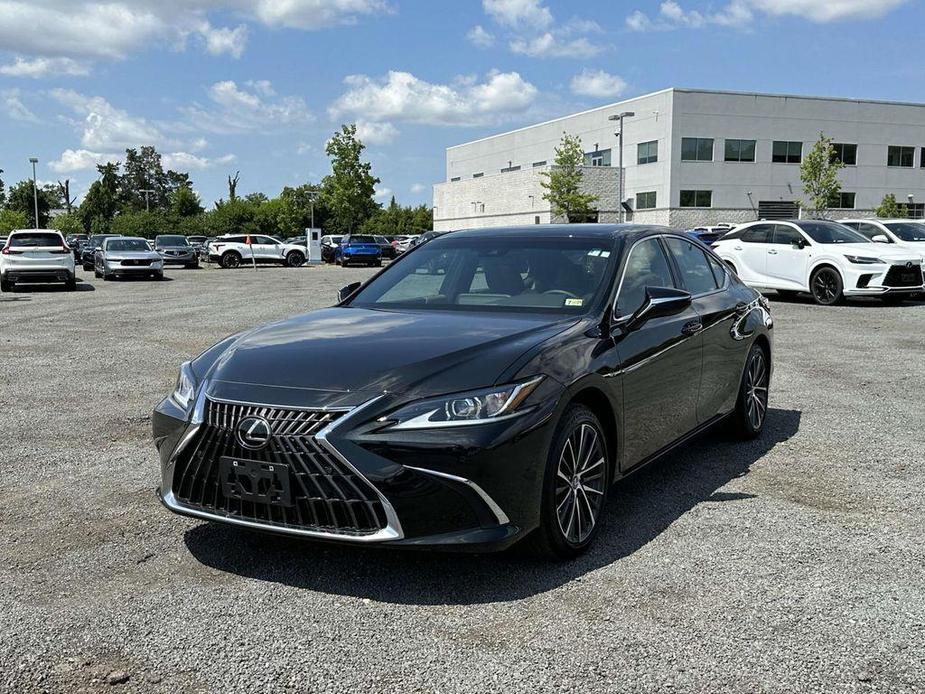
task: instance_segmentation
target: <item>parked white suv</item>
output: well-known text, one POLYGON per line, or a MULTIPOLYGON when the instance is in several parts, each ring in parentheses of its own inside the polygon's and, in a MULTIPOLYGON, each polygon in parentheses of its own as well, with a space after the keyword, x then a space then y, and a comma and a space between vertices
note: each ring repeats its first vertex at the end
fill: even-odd
POLYGON ((15 230, 10 233, 0 253, 0 291, 11 291, 15 283, 23 282, 63 282, 68 292, 76 288, 74 253, 67 245, 64 238, 58 231, 41 229, 29 230, 15 230))
POLYGON ((304 245, 285 243, 264 235, 235 235, 229 234, 213 239, 208 245, 208 254, 210 262, 217 262, 222 268, 235 268, 244 263, 272 263, 292 267, 302 266, 306 259, 306 249, 304 245))
POLYGON ((716 253, 750 286, 774 289, 783 295, 810 292, 818 304, 829 305, 839 302, 844 296, 868 295, 881 297, 886 302, 899 301, 923 290, 922 259, 916 254, 881 243, 874 243, 856 231, 836 222, 817 220, 788 220, 784 221, 757 221, 740 226, 712 245, 716 253))
POLYGON ((925 258, 925 222, 920 220, 898 219, 846 219, 838 222, 859 232, 870 240, 875 242, 891 244, 894 248, 909 251, 918 256, 925 258))

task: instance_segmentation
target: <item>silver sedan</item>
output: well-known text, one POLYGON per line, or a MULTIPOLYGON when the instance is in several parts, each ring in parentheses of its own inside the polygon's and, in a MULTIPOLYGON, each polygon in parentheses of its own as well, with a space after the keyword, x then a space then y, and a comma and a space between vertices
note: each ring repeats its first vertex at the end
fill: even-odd
POLYGON ((163 260, 159 253, 150 249, 144 239, 132 237, 111 237, 105 239, 95 253, 94 260, 94 268, 95 276, 107 280, 117 276, 142 276, 163 279, 163 260))

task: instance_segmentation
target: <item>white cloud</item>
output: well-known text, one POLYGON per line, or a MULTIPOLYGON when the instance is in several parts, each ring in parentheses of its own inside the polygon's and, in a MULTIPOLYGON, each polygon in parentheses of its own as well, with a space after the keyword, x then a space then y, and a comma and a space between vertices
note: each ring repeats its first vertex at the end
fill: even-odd
POLYGON ((437 125, 469 125, 495 123, 505 115, 523 111, 533 103, 537 94, 537 88, 526 81, 516 72, 503 73, 491 71, 481 83, 472 78, 459 79, 453 84, 438 84, 426 82, 407 72, 391 71, 385 77, 377 79, 364 75, 351 75, 344 80, 349 89, 329 107, 329 115, 334 119, 361 117, 376 123, 399 121, 437 125))
POLYGON ((480 25, 475 25, 466 35, 468 40, 474 45, 480 48, 488 48, 495 44, 495 37, 483 27, 480 25))
POLYGON ((0 99, 7 114, 12 119, 25 122, 38 122, 38 118, 25 105, 22 101, 19 89, 10 89, 0 92, 0 99))
POLYGON ((367 145, 374 144, 387 144, 391 142, 398 136, 399 132, 397 128, 392 124, 387 122, 371 122, 363 120, 357 120, 356 124, 357 130, 357 138, 367 145))
POLYGON ((226 53, 237 59, 243 54, 247 42, 248 28, 244 25, 240 25, 234 28, 222 27, 212 27, 208 22, 204 22, 199 28, 199 32, 203 39, 208 52, 214 55, 221 55, 226 53))
POLYGON ((26 59, 22 57, 17 57, 14 63, 0 66, 0 74, 17 77, 41 78, 39 77, 64 75, 71 76, 81 76, 89 73, 89 67, 84 63, 68 58, 44 58, 26 59))
POLYGON ((376 187, 375 190, 374 197, 379 200, 390 199, 393 194, 392 188, 384 187, 376 187))
POLYGON ((606 98, 617 97, 625 91, 627 84, 622 78, 602 70, 591 70, 586 68, 572 78, 570 86, 572 92, 579 95, 600 98, 606 98))
POLYGON ((509 45, 512 52, 538 58, 554 57, 583 58, 593 57, 603 51, 604 47, 593 43, 584 37, 569 39, 564 39, 550 32, 547 32, 531 39, 518 38, 511 41, 509 45))
MULTIPOLYGON (((84 149, 66 149, 57 160, 49 161, 49 168, 58 173, 71 173, 75 171, 95 169, 98 164, 109 162, 120 162, 124 157, 119 154, 94 152, 84 149)), ((172 169, 181 171, 200 170, 231 163, 237 158, 233 154, 229 154, 214 158, 204 157, 181 151, 162 153, 162 163, 165 169, 172 169)))
POLYGON ((181 151, 177 152, 166 153, 162 155, 162 162, 165 169, 172 169, 180 171, 188 171, 194 169, 205 169, 220 165, 226 165, 235 161, 237 156, 231 154, 227 154, 219 157, 213 158, 199 156, 186 152, 181 151))
POLYGON ((53 97, 83 119, 74 123, 81 134, 81 143, 86 149, 109 151, 139 146, 145 144, 162 144, 169 141, 157 126, 142 117, 136 117, 121 109, 116 108, 103 98, 86 96, 69 89, 55 89, 50 92, 53 97))
POLYGON ((423 184, 419 183, 415 183, 410 186, 410 192, 413 194, 420 194, 426 191, 428 187, 423 184))
POLYGON ((221 133, 233 133, 260 130, 271 127, 289 126, 306 123, 313 119, 304 101, 300 97, 286 96, 277 97, 271 83, 265 80, 249 82, 240 87, 233 79, 212 83, 207 93, 212 105, 204 106, 197 104, 181 109, 189 121, 188 127, 201 131, 221 133))
POLYGON ((311 30, 315 30, 333 26, 355 24, 361 17, 392 12, 391 5, 383 0, 245 0, 236 4, 243 5, 254 16, 266 25, 311 30))
POLYGON ((541 4, 540 0, 483 0, 483 10, 499 24, 516 29, 544 29, 553 23, 553 16, 549 9, 541 4))
POLYGON ((906 2, 905 0, 733 0, 716 11, 703 11, 695 9, 686 9, 674 0, 666 0, 660 4, 658 14, 652 17, 637 9, 626 18, 626 25, 634 31, 667 30, 682 28, 700 28, 708 25, 731 26, 745 26, 753 21, 756 13, 768 16, 793 16, 819 23, 846 20, 858 20, 880 17, 906 2))

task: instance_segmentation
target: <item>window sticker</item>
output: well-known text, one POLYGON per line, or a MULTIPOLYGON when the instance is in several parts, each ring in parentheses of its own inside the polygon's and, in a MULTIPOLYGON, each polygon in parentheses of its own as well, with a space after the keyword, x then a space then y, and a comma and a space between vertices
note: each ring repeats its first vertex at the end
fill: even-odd
POLYGON ((572 307, 579 307, 583 305, 583 299, 579 298, 566 298, 564 305, 572 307))

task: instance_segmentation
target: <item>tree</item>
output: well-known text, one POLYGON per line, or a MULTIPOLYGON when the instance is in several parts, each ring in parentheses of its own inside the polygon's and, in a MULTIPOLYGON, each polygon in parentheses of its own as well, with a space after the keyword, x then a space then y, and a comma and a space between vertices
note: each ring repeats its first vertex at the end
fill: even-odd
MULTIPOLYGON (((26 215, 29 227, 35 227, 35 210, 36 200, 32 179, 28 179, 20 182, 10 188, 6 207, 11 210, 20 212, 26 215)), ((38 228, 46 228, 49 217, 49 212, 54 201, 45 189, 39 189, 37 197, 38 211, 38 228)))
POLYGON ((316 228, 322 228, 325 224, 328 217, 327 209, 320 198, 320 185, 308 183, 295 187, 284 187, 279 197, 282 203, 278 219, 280 233, 286 236, 301 235, 305 233, 305 229, 311 227, 313 221, 316 228))
POLYGON ((58 215, 50 220, 50 228, 59 231, 66 237, 72 234, 84 233, 85 229, 78 215, 73 213, 58 215))
POLYGON ((380 181, 371 174, 371 164, 360 159, 365 146, 356 136, 356 124, 342 126, 327 143, 325 150, 331 160, 332 172, 322 180, 322 200, 329 213, 329 219, 326 230, 331 234, 348 233, 354 231, 378 210, 380 206, 374 201, 375 187, 380 181))
POLYGON ((194 217, 201 214, 203 210, 199 196, 187 185, 182 185, 170 194, 170 212, 177 217, 194 217))
MULTIPOLYGON (((6 200, 5 189, 4 184, 2 178, 0 178, 0 208, 4 207, 6 200)), ((0 174, 2 174, 4 170, 0 169, 0 174)))
POLYGON ((108 163, 96 166, 101 177, 91 185, 79 209, 78 213, 85 229, 90 230, 102 228, 106 231, 95 231, 91 233, 108 233, 108 229, 119 207, 119 191, 120 187, 119 164, 115 163, 108 163))
POLYGON ((906 216, 903 209, 899 206, 893 193, 888 193, 883 198, 880 204, 875 211, 877 217, 886 219, 895 218, 902 218, 906 216))
POLYGON ((837 204, 841 187, 838 175, 839 170, 843 168, 844 164, 836 154, 832 139, 820 132, 819 138, 801 163, 800 174, 804 192, 810 197, 810 206, 817 215, 825 217, 829 208, 837 204))
POLYGON ((64 179, 66 180, 62 183, 59 179, 58 184, 60 195, 64 203, 64 206, 68 215, 72 213, 73 209, 73 205, 77 198, 71 198, 69 187, 69 179, 64 179))
POLYGON ((24 213, 8 209, 0 209, 0 234, 7 234, 11 231, 17 229, 30 228, 29 218, 24 213))
POLYGON ((543 194, 543 199, 550 202, 553 215, 557 217, 565 217, 568 222, 583 221, 594 212, 593 204, 599 199, 595 196, 581 191, 581 185, 583 177, 582 166, 585 159, 580 138, 564 132, 559 146, 555 148, 555 162, 553 168, 540 174, 543 179, 540 184, 547 192, 543 194))
POLYGON ((229 201, 234 202, 237 198, 236 192, 237 186, 239 179, 240 171, 236 171, 234 177, 228 176, 228 181, 229 201))

